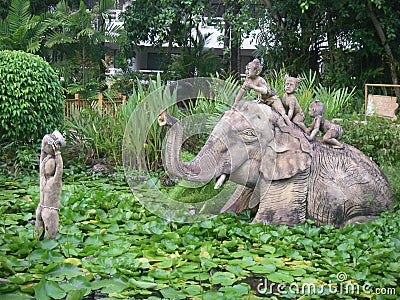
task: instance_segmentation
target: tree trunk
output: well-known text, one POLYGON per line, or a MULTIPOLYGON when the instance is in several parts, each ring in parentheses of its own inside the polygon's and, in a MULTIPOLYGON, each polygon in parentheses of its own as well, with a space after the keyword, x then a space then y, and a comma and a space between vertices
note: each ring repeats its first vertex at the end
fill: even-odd
POLYGON ((226 20, 224 26, 224 37, 223 42, 224 40, 223 57, 223 62, 224 68, 229 69, 230 67, 230 50, 228 51, 226 51, 226 49, 230 49, 230 44, 231 38, 230 40, 231 31, 231 27, 230 22, 226 20))
MULTIPOLYGON (((368 8, 370 12, 370 14, 371 20, 380 39, 383 46, 388 59, 389 69, 390 67, 390 72, 393 84, 398 85, 399 83, 396 67, 396 60, 393 55, 390 45, 387 42, 386 36, 380 23, 373 9, 372 2, 368 0, 367 3, 368 8)), ((395 93, 398 98, 400 98, 400 90, 399 88, 395 88, 395 93)))

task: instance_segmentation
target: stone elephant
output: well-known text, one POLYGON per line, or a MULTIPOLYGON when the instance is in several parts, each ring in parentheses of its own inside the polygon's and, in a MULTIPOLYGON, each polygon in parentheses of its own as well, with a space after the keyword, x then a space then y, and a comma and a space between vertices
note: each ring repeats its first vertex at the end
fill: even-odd
POLYGON ((183 132, 181 122, 164 112, 159 115, 159 124, 170 126, 165 146, 164 162, 168 173, 186 180, 196 182, 208 182, 213 179, 217 180, 216 189, 228 178, 239 185, 220 212, 231 211, 237 213, 244 209, 250 208, 256 211, 254 222, 266 222, 291 225, 303 222, 307 219, 313 220, 318 225, 333 224, 336 228, 351 223, 372 220, 391 207, 394 200, 387 177, 375 163, 354 147, 344 144, 344 149, 334 149, 318 140, 311 142, 306 139, 302 130, 295 126, 287 126, 279 115, 267 105, 249 101, 239 101, 229 110, 225 112, 214 128, 205 144, 193 160, 189 162, 183 162, 180 156, 183 132))

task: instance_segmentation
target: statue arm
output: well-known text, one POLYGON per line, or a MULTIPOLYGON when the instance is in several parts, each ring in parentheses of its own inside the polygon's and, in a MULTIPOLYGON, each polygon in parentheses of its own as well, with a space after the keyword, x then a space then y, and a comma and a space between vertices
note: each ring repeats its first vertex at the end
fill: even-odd
POLYGON ((289 107, 288 112, 287 114, 290 120, 292 119, 294 113, 295 107, 295 102, 293 98, 291 97, 289 97, 289 107))
POLYGON ((57 143, 56 142, 53 146, 55 157, 55 168, 56 168, 54 177, 55 179, 56 180, 60 180, 61 182, 61 179, 63 171, 63 161, 61 156, 60 145, 57 143))
POLYGON ((235 103, 234 101, 235 105, 242 97, 245 91, 244 85, 247 83, 245 83, 240 89, 235 99, 235 103))
POLYGON ((312 139, 313 141, 318 132, 320 128, 321 123, 321 119, 318 115, 314 120, 313 123, 312 130, 308 139, 311 141, 312 139))

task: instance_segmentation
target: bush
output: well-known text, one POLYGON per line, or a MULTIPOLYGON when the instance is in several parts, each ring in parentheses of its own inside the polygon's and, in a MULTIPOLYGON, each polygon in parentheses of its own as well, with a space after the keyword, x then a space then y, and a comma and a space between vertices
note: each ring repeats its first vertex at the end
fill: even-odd
POLYGON ((396 141, 400 141, 400 128, 389 120, 377 117, 370 117, 365 124, 365 122, 350 120, 343 120, 340 124, 343 128, 343 136, 341 140, 357 148, 372 159, 379 165, 392 165, 400 161, 400 144, 396 141))
POLYGON ((15 141, 19 144, 36 142, 42 138, 45 134, 52 132, 62 124, 63 118, 63 90, 57 76, 49 64, 40 57, 20 51, 12 51, 6 50, 0 52, 0 129, 1 143, 9 143, 15 141))

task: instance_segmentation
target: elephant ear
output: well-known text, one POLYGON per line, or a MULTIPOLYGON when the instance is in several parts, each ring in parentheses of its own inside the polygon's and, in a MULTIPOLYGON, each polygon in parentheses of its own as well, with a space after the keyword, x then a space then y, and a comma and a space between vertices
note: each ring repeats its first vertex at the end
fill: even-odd
POLYGON ((311 145, 304 135, 302 131, 296 128, 286 126, 284 127, 275 127, 274 134, 274 141, 264 151, 261 164, 260 169, 266 179, 271 180, 278 180, 290 178, 310 167, 311 163, 311 156, 312 150, 311 145))

